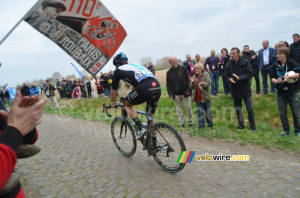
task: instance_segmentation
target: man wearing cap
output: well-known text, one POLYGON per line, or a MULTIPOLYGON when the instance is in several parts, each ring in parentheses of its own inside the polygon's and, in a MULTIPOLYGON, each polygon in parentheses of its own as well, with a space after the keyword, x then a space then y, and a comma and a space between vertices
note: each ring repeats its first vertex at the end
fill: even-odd
POLYGON ((27 22, 35 28, 40 30, 40 25, 46 22, 48 22, 54 19, 62 12, 66 10, 65 4, 51 0, 44 0, 42 4, 42 13, 40 10, 36 10, 36 12, 32 13, 33 14, 29 16, 24 20, 27 22))

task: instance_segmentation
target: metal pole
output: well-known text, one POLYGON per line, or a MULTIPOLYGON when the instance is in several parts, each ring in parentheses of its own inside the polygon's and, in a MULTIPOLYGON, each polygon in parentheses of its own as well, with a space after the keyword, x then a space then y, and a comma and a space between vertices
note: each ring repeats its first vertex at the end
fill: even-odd
POLYGON ((41 0, 38 0, 34 6, 21 18, 18 22, 5 36, 1 41, 0 44, 1 45, 4 41, 15 29, 26 17, 27 19, 27 17, 37 6, 41 0))

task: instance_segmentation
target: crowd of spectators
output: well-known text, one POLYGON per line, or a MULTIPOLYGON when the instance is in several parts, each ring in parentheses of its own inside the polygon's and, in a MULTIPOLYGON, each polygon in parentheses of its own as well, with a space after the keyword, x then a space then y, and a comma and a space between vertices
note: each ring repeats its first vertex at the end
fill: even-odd
POLYGON ((238 123, 237 129, 245 129, 242 101, 244 101, 248 115, 249 122, 251 131, 256 132, 255 115, 252 99, 253 94, 251 90, 252 76, 255 80, 256 86, 256 94, 261 94, 261 89, 259 76, 261 72, 263 96, 268 94, 268 84, 271 85, 271 94, 277 93, 277 104, 281 122, 283 127, 283 131, 280 135, 285 136, 290 134, 290 129, 289 122, 287 118, 287 105, 290 106, 293 117, 295 135, 300 136, 300 127, 299 98, 297 93, 300 89, 299 77, 300 69, 300 42, 299 33, 293 34, 293 42, 290 46, 287 41, 280 41, 276 43, 274 48, 270 47, 268 40, 262 41, 262 49, 256 54, 254 50, 250 50, 249 45, 244 45, 242 53, 238 47, 231 47, 230 54, 226 48, 221 49, 221 56, 217 57, 214 49, 211 50, 211 55, 203 63, 199 54, 195 55, 196 60, 192 60, 190 53, 186 55, 186 60, 181 67, 177 62, 177 58, 172 56, 169 60, 171 67, 167 72, 166 77, 166 82, 168 94, 171 100, 174 100, 180 126, 185 127, 182 104, 185 108, 187 113, 189 125, 194 126, 191 119, 192 115, 190 97, 192 94, 192 100, 197 103, 199 128, 202 129, 205 125, 205 118, 208 126, 213 128, 213 120, 210 107, 210 97, 215 97, 220 95, 219 90, 219 77, 221 76, 223 83, 225 95, 231 94, 236 112, 238 123), (211 86, 210 94, 208 90, 211 86), (204 117, 204 111, 207 116, 204 117), (268 83, 268 77, 270 82, 268 83))

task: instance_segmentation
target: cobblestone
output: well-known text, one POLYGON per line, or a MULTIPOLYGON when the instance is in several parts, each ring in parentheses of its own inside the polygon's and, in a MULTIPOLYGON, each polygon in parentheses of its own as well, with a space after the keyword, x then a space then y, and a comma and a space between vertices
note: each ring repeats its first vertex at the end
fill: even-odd
POLYGON ((89 197, 125 197, 129 198, 142 197, 225 197, 298 197, 300 190, 300 162, 272 157, 272 154, 266 155, 255 152, 241 153, 239 149, 226 148, 226 143, 220 143, 220 146, 199 143, 199 139, 183 136, 188 151, 196 151, 196 154, 214 154, 225 153, 229 155, 240 154, 250 154, 250 162, 199 162, 194 160, 179 173, 171 174, 164 171, 159 167, 152 157, 148 157, 139 144, 135 155, 129 158, 123 157, 113 144, 110 133, 110 125, 102 122, 95 122, 71 118, 61 118, 55 115, 46 114, 42 123, 38 128, 40 136, 37 145, 41 146, 42 150, 38 155, 28 159, 18 160, 16 171, 21 173, 25 192, 29 198, 68 197, 76 198, 89 197))

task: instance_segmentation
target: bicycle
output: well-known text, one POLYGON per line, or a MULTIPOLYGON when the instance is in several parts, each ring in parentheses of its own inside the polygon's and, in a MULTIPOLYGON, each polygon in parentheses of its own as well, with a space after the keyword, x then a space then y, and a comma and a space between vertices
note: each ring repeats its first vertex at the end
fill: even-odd
MULTIPOLYGON (((136 110, 137 113, 142 115, 147 118, 147 124, 143 127, 147 127, 147 131, 144 136, 142 136, 140 140, 143 146, 143 150, 146 150, 148 153, 148 157, 152 155, 154 159, 161 168, 167 172, 176 173, 180 171, 185 167, 185 163, 176 163, 176 161, 182 151, 186 151, 186 148, 184 142, 178 132, 171 126, 167 124, 163 123, 154 123, 150 115, 142 111, 136 110), (156 142, 154 142, 152 138, 156 134, 156 142)), ((121 117, 115 117, 111 124, 111 133, 113 141, 115 145, 122 155, 126 157, 130 157, 134 155, 136 151, 137 143, 136 138, 136 134, 138 129, 134 122, 130 118, 127 114, 123 103, 116 103, 115 108, 121 107, 122 115, 121 117)), ((107 116, 111 117, 107 110, 112 107, 103 104, 103 112, 106 112, 107 116)))

